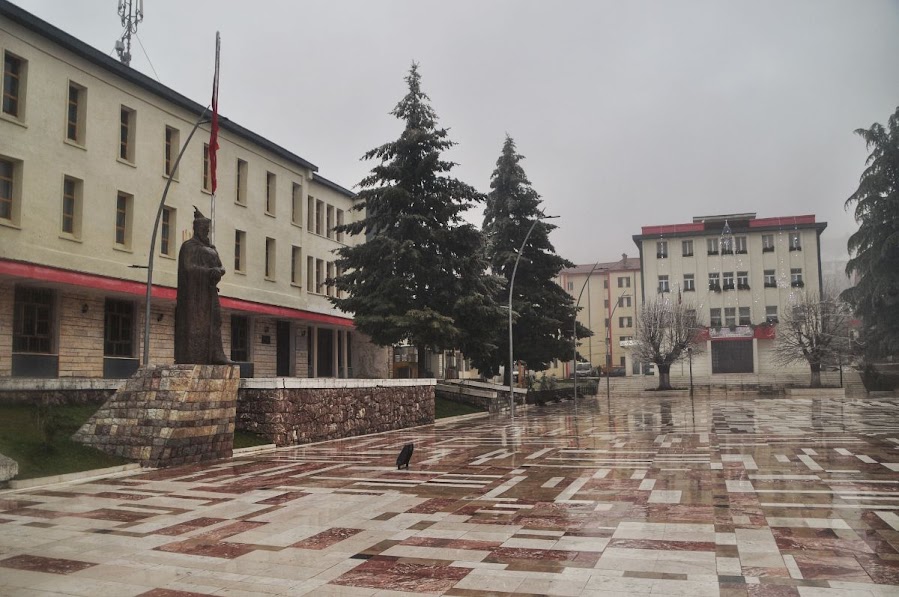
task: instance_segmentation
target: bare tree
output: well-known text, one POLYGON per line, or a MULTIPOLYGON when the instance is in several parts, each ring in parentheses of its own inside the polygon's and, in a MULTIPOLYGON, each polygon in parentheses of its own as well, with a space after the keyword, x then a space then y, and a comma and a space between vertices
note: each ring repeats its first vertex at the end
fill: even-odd
POLYGON ((798 295, 792 306, 783 313, 777 326, 774 354, 774 359, 778 364, 787 365, 798 362, 807 362, 811 372, 810 388, 821 388, 821 371, 824 367, 837 365, 843 355, 847 355, 849 350, 848 328, 851 315, 846 305, 837 298, 837 293, 825 287, 821 294, 807 291, 798 295))
POLYGON ((671 365, 687 357, 687 348, 692 348, 695 354, 701 345, 698 337, 702 324, 698 316, 696 307, 691 302, 673 301, 667 296, 649 299, 641 307, 636 326, 633 353, 634 358, 642 362, 653 362, 659 370, 659 390, 671 389, 670 372, 671 365))

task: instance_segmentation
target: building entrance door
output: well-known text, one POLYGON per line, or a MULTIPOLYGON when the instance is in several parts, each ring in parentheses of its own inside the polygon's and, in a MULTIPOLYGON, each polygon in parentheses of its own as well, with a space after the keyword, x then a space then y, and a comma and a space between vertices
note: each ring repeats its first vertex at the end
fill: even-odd
POLYGON ((291 327, 289 321, 278 321, 276 325, 276 375, 279 377, 287 377, 291 375, 290 367, 292 359, 291 341, 290 334, 291 327))

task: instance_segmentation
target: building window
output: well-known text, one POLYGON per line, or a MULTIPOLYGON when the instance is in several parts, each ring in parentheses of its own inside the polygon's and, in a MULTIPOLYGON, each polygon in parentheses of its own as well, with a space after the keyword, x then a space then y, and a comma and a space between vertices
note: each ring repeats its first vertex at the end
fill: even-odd
POLYGON ((325 206, 324 202, 317 200, 316 203, 316 209, 315 232, 318 235, 323 235, 324 232, 325 206))
POLYGON ((669 284, 669 280, 667 275, 660 275, 658 285, 658 292, 662 293, 670 291, 669 284))
POLYGON ((336 287, 333 282, 333 281, 336 276, 336 270, 334 262, 327 262, 327 278, 326 282, 327 288, 327 292, 328 296, 336 296, 336 287))
POLYGON ((276 243, 275 239, 267 237, 265 241, 265 265, 264 270, 266 279, 273 280, 276 278, 276 243))
POLYGON ((718 238, 708 238, 707 241, 707 251, 708 255, 717 255, 719 251, 718 248, 718 238))
POLYGON ((176 228, 176 209, 169 207, 164 207, 162 212, 161 227, 161 231, 160 253, 165 256, 174 257, 174 241, 172 233, 176 228))
POLYGON ((720 241, 720 247, 722 255, 727 254, 733 254, 734 250, 733 241, 733 237, 722 237, 720 241))
POLYGON ((609 323, 609 318, 605 318, 604 321, 604 326, 607 330, 608 329, 610 324, 609 323))
POLYGON ((791 268, 791 287, 803 287, 804 285, 802 273, 802 268, 791 268))
POLYGON ((203 148, 203 159, 202 182, 202 188, 204 191, 211 192, 211 170, 209 146, 208 144, 204 143, 203 148))
POLYGON ((779 319, 778 318, 778 308, 775 304, 775 306, 766 306, 766 323, 778 323, 779 319))
MULTIPOLYGON (((337 208, 336 213, 336 225, 338 228, 344 226, 344 211, 337 208)), ((336 230, 336 239, 339 243, 344 241, 344 232, 341 230, 336 230)))
POLYGON ((307 229, 309 232, 313 232, 315 227, 315 208, 316 200, 312 196, 308 196, 307 201, 307 229))
POLYGON ((115 233, 115 244, 120 248, 130 249, 131 244, 131 227, 133 208, 133 196, 123 192, 117 193, 116 206, 115 233))
POLYGON ((774 234, 766 234, 762 236, 762 252, 772 252, 775 250, 774 239, 774 234))
POLYGON ((61 228, 63 233, 79 238, 81 234, 82 197, 83 185, 82 181, 68 176, 65 176, 63 183, 62 212, 62 223, 61 228))
POLYGON ((302 208, 303 194, 302 185, 293 182, 292 187, 292 198, 291 221, 295 226, 302 226, 303 214, 302 208))
POLYGON ((53 334, 54 294, 52 290, 47 289, 16 286, 14 298, 13 351, 21 353, 36 353, 49 354, 53 352, 53 334))
POLYGON ((736 308, 732 307, 727 307, 724 309, 725 319, 725 323, 724 321, 726 327, 734 327, 736 324, 736 308))
POLYGON ((622 328, 628 327, 627 328, 633 327, 633 318, 630 316, 619 317, 619 327, 622 328))
POLYGON ((801 238, 799 232, 789 232, 789 251, 800 251, 802 247, 801 246, 801 238))
POLYGON ((694 274, 684 274, 684 278, 683 289, 685 291, 695 291, 695 283, 694 274))
POLYGON ((751 325, 751 308, 747 306, 745 307, 739 307, 739 325, 744 326, 751 325))
POLYGON ((236 192, 235 203, 246 206, 247 202, 247 188, 248 164, 245 160, 238 159, 236 169, 236 192))
POLYGON ((265 210, 267 214, 275 215, 276 211, 276 174, 267 171, 266 176, 266 195, 265 210))
POLYGON ((748 253, 747 237, 743 236, 739 236, 734 238, 735 244, 735 252, 739 254, 744 254, 748 253))
POLYGON ((631 285, 631 281, 629 277, 619 277, 617 278, 618 288, 630 288, 631 285))
POLYGON ((603 281, 603 289, 608 289, 609 287, 609 282, 608 278, 604 278, 603 281))
POLYGON ((232 361, 239 362, 249 362, 250 337, 249 328, 249 318, 245 316, 240 316, 231 314, 231 346, 230 357, 232 361))
POLYGON ((722 324, 721 313, 721 308, 710 308, 710 326, 714 328, 720 328, 722 324))
POLYGON ((734 277, 733 272, 724 272, 722 278, 723 278, 723 282, 722 286, 723 290, 733 290, 735 286, 734 285, 734 277))
POLYGON ((85 113, 87 97, 87 89, 75 83, 70 82, 69 87, 67 107, 67 120, 66 137, 67 139, 80 145, 84 145, 85 137, 85 113))
POLYGON ((4 64, 2 94, 2 112, 18 119, 24 119, 24 110, 25 86, 27 67, 26 61, 5 51, 4 56, 4 64))
POLYGON ((135 160, 135 154, 136 111, 125 106, 120 106, 120 137, 119 158, 132 164, 135 160))
POLYGON ((245 250, 246 252, 246 232, 241 230, 235 230, 234 255, 234 271, 242 273, 243 274, 246 260, 245 250))
POLYGON ((775 275, 775 270, 764 270, 764 286, 767 288, 775 288, 777 285, 775 275))
POLYGON ((708 286, 710 291, 721 291, 720 280, 720 276, 718 272, 708 273, 708 286))
POLYGON ((315 280, 315 260, 312 256, 307 256, 306 261, 306 292, 315 292, 315 288, 314 284, 315 280))
POLYGON ((692 257, 694 253, 693 244, 693 240, 683 240, 682 243, 682 257, 692 257))
POLYGON ((631 307, 631 297, 629 296, 621 296, 620 298, 619 296, 617 303, 618 307, 631 307))
POLYGON ((748 272, 744 271, 737 271, 737 288, 741 290, 750 290, 748 279, 748 272))
POLYGON ((302 283, 302 247, 294 246, 292 247, 291 262, 291 283, 299 287, 302 283))
POLYGON ((609 305, 609 299, 604 299, 604 308, 607 309, 608 309, 609 305))
POLYGON ((334 207, 330 205, 326 205, 326 236, 329 238, 334 238, 334 207))
POLYGON ((567 284, 567 290, 569 291, 573 291, 574 289, 574 285, 573 281, 568 281, 567 284))
POLYGON ((104 332, 104 356, 111 357, 132 357, 134 353, 134 304, 129 301, 106 299, 104 310, 105 317, 104 332))
POLYGON ((668 258, 668 245, 667 241, 657 241, 657 258, 668 258))
POLYGON ((172 127, 166 126, 165 133, 164 160, 164 171, 165 175, 171 178, 177 178, 177 173, 175 170, 175 165, 180 149, 179 131, 172 127))
POLYGON ((10 160, 0 157, 0 220, 4 220, 11 223, 16 223, 18 219, 18 202, 16 198, 18 191, 18 185, 16 184, 18 164, 10 160))
POLYGON ((319 294, 324 294, 324 288, 326 276, 325 275, 325 262, 320 259, 316 259, 315 276, 315 292, 319 294))

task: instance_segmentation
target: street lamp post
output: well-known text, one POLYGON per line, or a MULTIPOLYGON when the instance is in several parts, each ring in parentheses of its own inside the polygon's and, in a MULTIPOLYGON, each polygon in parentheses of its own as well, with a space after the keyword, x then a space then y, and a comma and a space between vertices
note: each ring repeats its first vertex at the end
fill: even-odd
POLYGON ((527 241, 537 224, 541 220, 558 218, 560 216, 550 216, 542 215, 534 220, 527 232, 519 250, 516 258, 509 284, 508 307, 508 328, 509 350, 509 394, 510 414, 513 418, 515 413, 514 400, 513 367, 513 340, 512 317, 512 301, 515 276, 517 272, 517 268, 527 241))
POLYGON ((611 357, 612 335, 612 326, 614 314, 622 299, 631 296, 626 292, 619 296, 615 303, 609 316, 609 320, 607 328, 607 334, 608 338, 607 343, 606 359, 607 367, 606 373, 607 383, 607 400, 610 399, 610 381, 612 364, 611 357))
MULTIPOLYGON (((575 307, 573 317, 573 334, 572 338, 573 358, 572 363, 573 369, 574 391, 575 415, 577 417, 577 343, 577 313, 582 295, 589 282, 591 276, 598 266, 600 262, 596 262, 588 274, 578 296, 575 307)), ((588 314, 589 312, 589 297, 588 299, 588 314)))
POLYGON ((690 396, 693 397, 694 393, 693 379, 692 364, 692 354, 693 350, 692 346, 687 348, 689 365, 690 389, 690 396))

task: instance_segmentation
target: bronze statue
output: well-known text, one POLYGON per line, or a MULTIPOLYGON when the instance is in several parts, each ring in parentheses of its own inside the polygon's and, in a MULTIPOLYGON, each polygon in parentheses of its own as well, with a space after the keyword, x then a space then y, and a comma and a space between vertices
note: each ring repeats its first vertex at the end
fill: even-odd
POLYGON ((215 247, 211 245, 209 237, 211 221, 194 206, 193 237, 183 243, 179 252, 177 298, 175 316, 175 364, 227 364, 232 362, 224 355, 221 336, 221 313, 217 285, 225 272, 215 247))

